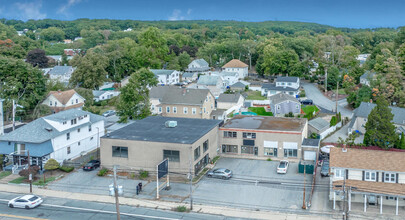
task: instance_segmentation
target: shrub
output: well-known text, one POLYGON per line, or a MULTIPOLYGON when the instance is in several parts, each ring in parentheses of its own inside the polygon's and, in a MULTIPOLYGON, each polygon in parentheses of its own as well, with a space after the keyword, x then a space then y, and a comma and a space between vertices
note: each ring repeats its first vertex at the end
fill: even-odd
POLYGON ((149 177, 149 172, 147 171, 141 170, 140 173, 140 177, 141 179, 145 179, 145 178, 149 177))
POLYGON ((50 171, 58 169, 60 166, 60 164, 54 159, 49 159, 44 166, 44 169, 47 170, 52 170, 50 171))
POLYGON ((109 169, 104 168, 100 170, 99 171, 97 174, 99 176, 105 176, 107 174, 108 170, 109 169))
POLYGON ((330 127, 335 126, 337 124, 337 120, 336 116, 333 116, 330 121, 330 127))
POLYGON ((58 168, 60 169, 59 170, 63 171, 68 173, 73 171, 74 169, 74 167, 68 166, 62 166, 58 168))
POLYGON ((215 163, 220 157, 221 156, 216 156, 212 159, 212 163, 215 163))
POLYGON ((175 209, 175 211, 180 212, 186 212, 187 210, 188 209, 184 206, 177 206, 175 209))
POLYGON ((272 159, 271 158, 267 158, 267 161, 272 161, 272 159))
POLYGON ((19 172, 19 174, 20 176, 28 178, 30 173, 31 174, 32 174, 33 179, 38 172, 40 168, 38 167, 40 166, 32 166, 28 169, 24 169, 19 172))

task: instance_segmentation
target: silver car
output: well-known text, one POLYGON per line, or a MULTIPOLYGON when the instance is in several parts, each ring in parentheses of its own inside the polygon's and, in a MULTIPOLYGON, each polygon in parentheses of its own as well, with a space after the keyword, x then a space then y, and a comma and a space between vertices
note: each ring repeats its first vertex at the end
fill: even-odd
POLYGON ((11 208, 15 208, 13 207, 19 208, 23 208, 28 209, 33 208, 40 205, 43 201, 41 198, 35 195, 23 195, 25 196, 18 197, 13 199, 8 202, 8 206, 11 208))
POLYGON ((225 179, 228 179, 232 177, 232 171, 228 169, 222 168, 216 168, 218 169, 210 170, 207 174, 208 178, 209 177, 225 179))
POLYGON ((117 114, 116 113, 114 110, 109 110, 105 112, 102 114, 102 116, 107 117, 117 114))

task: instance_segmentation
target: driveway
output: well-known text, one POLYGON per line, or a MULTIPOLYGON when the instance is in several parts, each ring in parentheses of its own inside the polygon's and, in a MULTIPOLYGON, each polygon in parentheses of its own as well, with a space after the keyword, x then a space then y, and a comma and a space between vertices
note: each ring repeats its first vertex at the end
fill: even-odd
MULTIPOLYGON (((339 137, 341 137, 344 141, 348 136, 348 128, 350 124, 351 123, 348 123, 345 125, 333 134, 330 136, 322 140, 322 142, 337 143, 338 143, 339 137)), ((364 135, 360 135, 360 136, 356 138, 354 142, 357 143, 363 143, 364 135)))
MULTIPOLYGON (((302 85, 305 91, 307 98, 313 100, 314 104, 315 104, 320 107, 330 111, 335 111, 336 107, 336 102, 331 100, 324 96, 322 92, 317 88, 315 84, 309 83, 302 83, 302 85)), ((338 111, 341 112, 342 116, 345 117, 351 118, 352 116, 352 111, 344 107, 348 105, 346 99, 341 99, 343 100, 338 100, 338 111)))

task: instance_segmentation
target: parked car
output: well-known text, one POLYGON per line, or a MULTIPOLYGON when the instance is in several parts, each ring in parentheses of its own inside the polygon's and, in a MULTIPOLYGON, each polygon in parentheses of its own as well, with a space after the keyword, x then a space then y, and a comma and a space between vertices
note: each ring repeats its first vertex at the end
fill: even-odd
POLYGON ((305 99, 307 100, 303 100, 302 99, 301 104, 306 105, 313 105, 313 101, 310 99, 305 99))
POLYGON ((111 116, 116 114, 116 111, 112 110, 109 110, 105 112, 101 115, 105 117, 111 116))
POLYGON ((329 175, 329 161, 323 161, 321 169, 321 177, 328 177, 329 175))
POLYGON ((100 161, 98 160, 93 160, 89 161, 84 167, 83 165, 83 170, 88 171, 94 170, 95 169, 99 167, 100 167, 100 161))
POLYGON ((282 174, 286 174, 288 169, 289 163, 289 161, 283 160, 281 161, 280 162, 277 168, 277 173, 282 174))
POLYGON ((8 202, 8 206, 11 208, 15 208, 13 207, 19 208, 23 208, 28 209, 36 207, 40 205, 43 201, 41 198, 35 195, 25 195, 13 199, 8 202))
POLYGON ((216 168, 218 169, 210 170, 207 174, 207 176, 210 177, 217 178, 228 179, 232 177, 232 171, 228 169, 222 168, 216 168))

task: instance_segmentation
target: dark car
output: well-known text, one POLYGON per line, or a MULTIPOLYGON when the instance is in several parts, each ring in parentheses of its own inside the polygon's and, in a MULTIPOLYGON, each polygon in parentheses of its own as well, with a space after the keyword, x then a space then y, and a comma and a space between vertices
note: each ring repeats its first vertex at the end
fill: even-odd
POLYGON ((313 105, 313 101, 310 99, 305 99, 307 100, 303 100, 302 99, 301 104, 306 105, 313 105))
POLYGON ((226 179, 228 179, 232 177, 232 171, 228 170, 230 169, 221 168, 217 168, 217 169, 212 170, 207 173, 207 176, 210 177, 226 179))
POLYGON ((83 170, 88 171, 94 170, 95 169, 99 167, 100 167, 100 161, 98 160, 93 160, 89 161, 84 167, 83 165, 83 170))
POLYGON ((321 166, 321 170, 320 174, 321 172, 321 177, 328 177, 329 175, 329 161, 323 161, 322 168, 321 166))

